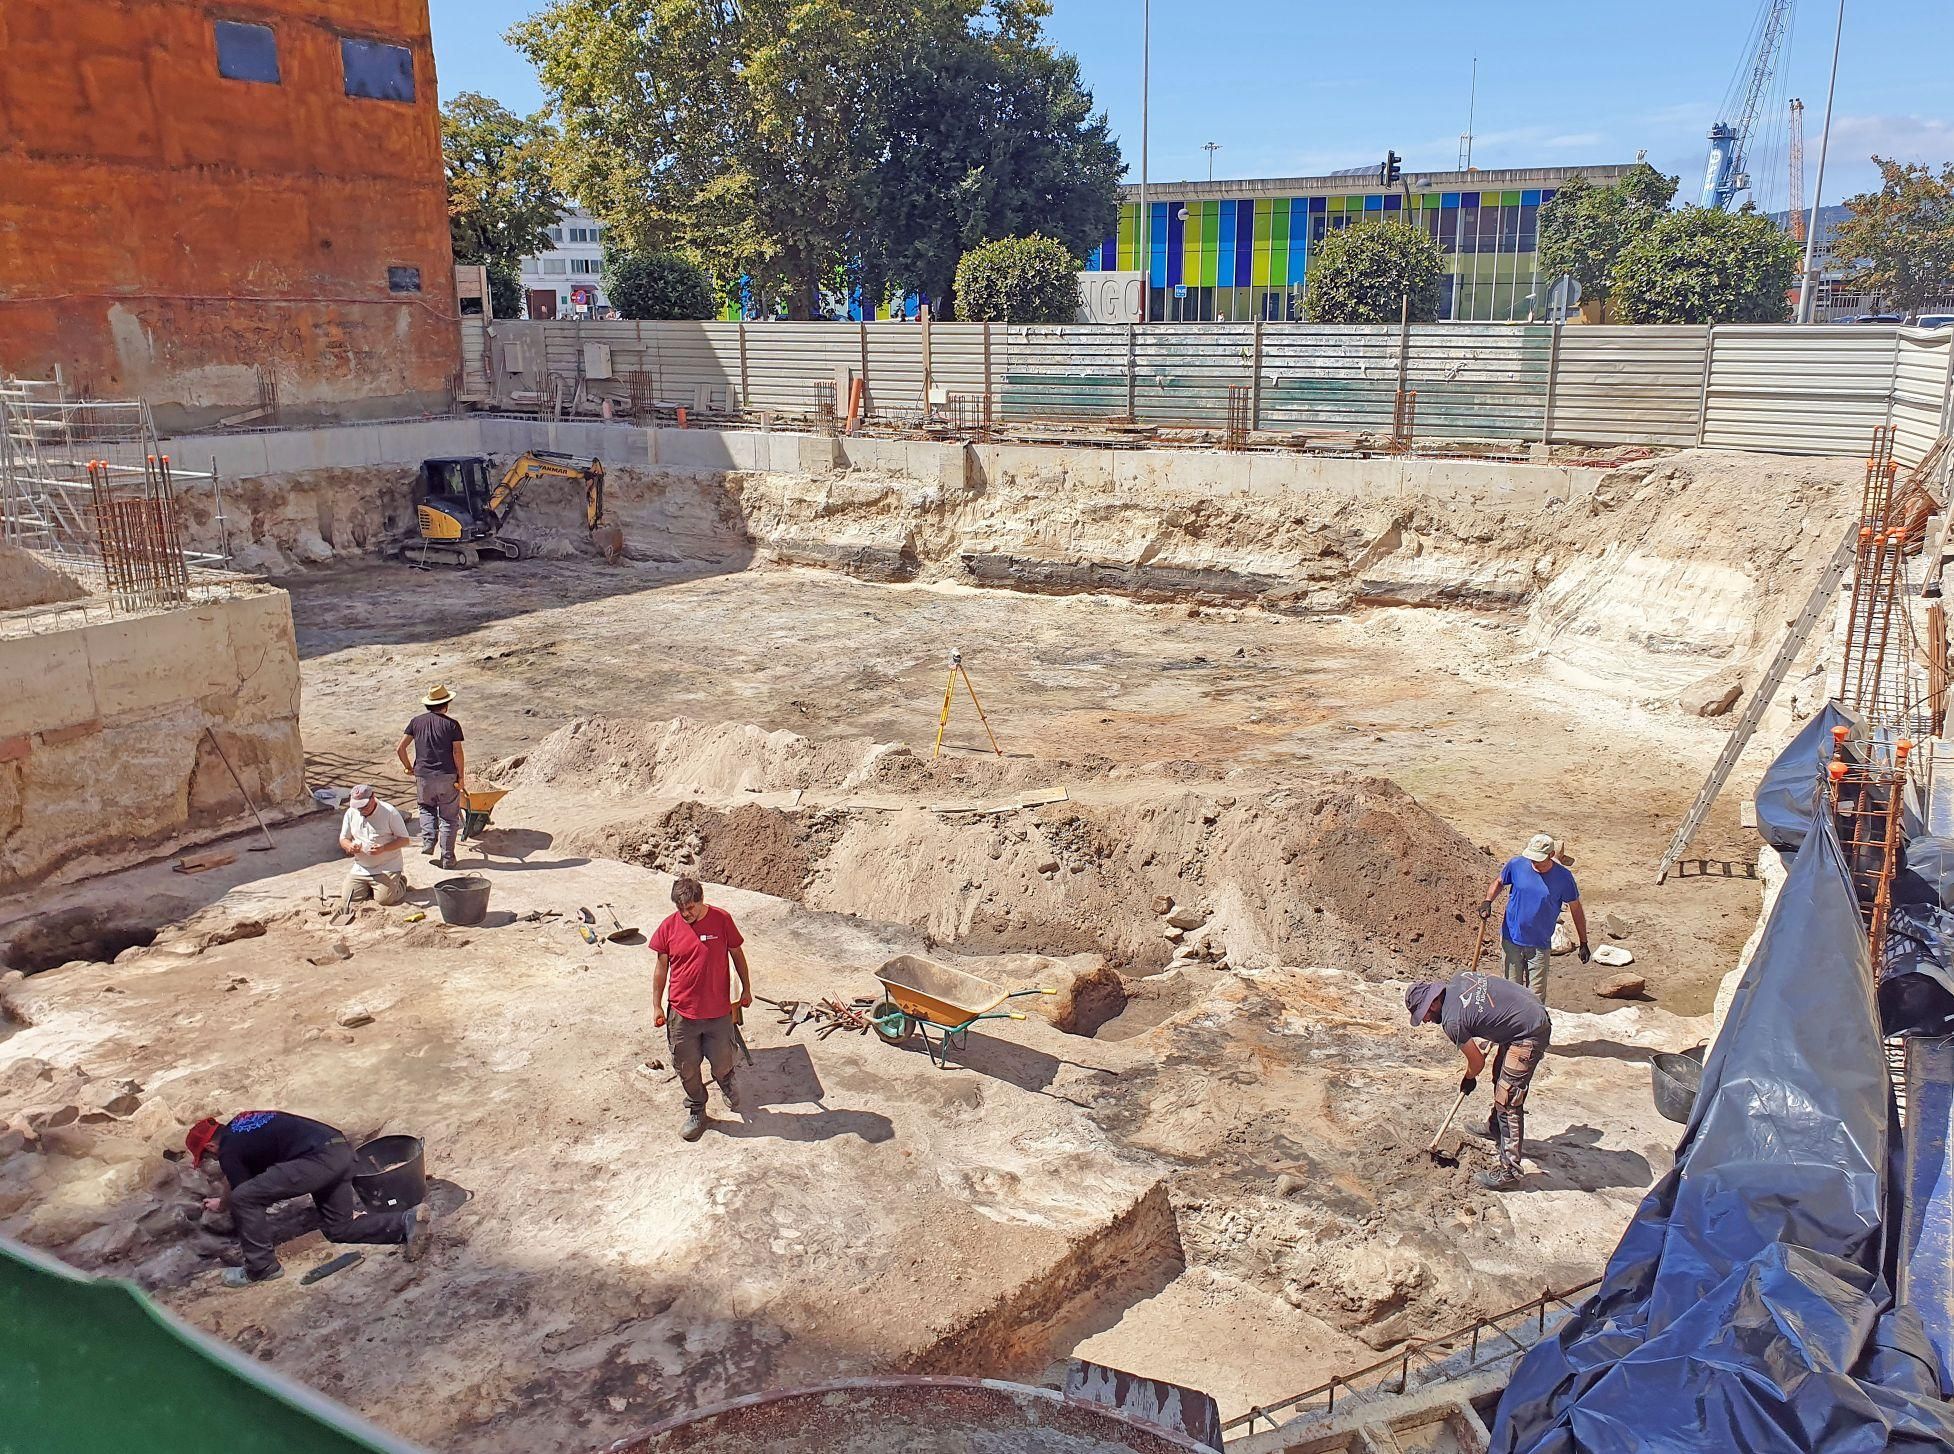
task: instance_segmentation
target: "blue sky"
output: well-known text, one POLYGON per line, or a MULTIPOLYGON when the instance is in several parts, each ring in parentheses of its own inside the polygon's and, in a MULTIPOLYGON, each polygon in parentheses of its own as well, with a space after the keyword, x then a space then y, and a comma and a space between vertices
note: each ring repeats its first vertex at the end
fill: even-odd
MULTIPOLYGON (((1758 13, 1757 0, 1497 0, 1323 5, 1299 0, 1152 0, 1151 179, 1204 178, 1207 140, 1217 142, 1216 177, 1305 175, 1375 162, 1394 147, 1412 170, 1451 168, 1465 127, 1472 56, 1480 58, 1474 163, 1482 167, 1629 161, 1641 150, 1695 194, 1705 149, 1704 133, 1732 83, 1758 13)), ((1947 0, 1849 0, 1826 190, 1828 203, 1872 183, 1871 152, 1936 163, 1954 160, 1954 84, 1946 67, 1954 48, 1954 5, 1947 0)), ((1109 116, 1137 181, 1140 128, 1140 0, 1056 0, 1049 33, 1080 58, 1086 81, 1109 116)), ((532 69, 501 40, 506 26, 539 8, 537 0, 430 0, 442 94, 480 89, 523 111, 543 102, 532 69)), ((1807 105, 1807 202, 1813 184, 1836 5, 1806 0, 1797 6, 1784 64, 1752 160, 1763 206, 1785 205, 1784 97, 1800 96, 1807 105)))

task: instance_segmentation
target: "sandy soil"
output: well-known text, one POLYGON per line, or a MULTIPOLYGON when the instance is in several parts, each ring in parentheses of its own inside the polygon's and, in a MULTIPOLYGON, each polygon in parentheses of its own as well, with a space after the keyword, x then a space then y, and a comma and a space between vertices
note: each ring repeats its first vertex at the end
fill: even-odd
MULTIPOLYGON (((1593 1275, 1675 1140, 1648 1100, 1647 1051, 1690 1046, 1758 911, 1737 803, 1772 749, 1766 731, 1694 848, 1720 870, 1653 883, 1655 864, 1728 729, 1678 712, 1676 695, 1702 679, 1752 673, 1830 547, 1852 466, 1693 454, 1621 473, 1595 500, 1525 513, 1423 500, 1114 502, 1030 480, 959 496, 878 479, 618 480, 636 560, 540 559, 460 574, 344 562, 386 510, 379 496, 346 502, 347 531, 278 543, 316 501, 266 487, 264 541, 332 569, 292 578, 312 781, 403 789, 391 745, 428 684, 454 687, 474 771, 514 789, 464 863, 493 880, 495 917, 466 931, 392 910, 332 932, 316 898, 338 876, 325 815, 279 828, 277 850, 189 879, 155 865, 0 909, 0 954, 38 974, 1 990, 0 1226, 85 1266, 135 1273, 184 1314, 433 1448, 493 1451, 593 1445, 714 1398, 837 1374, 896 1369, 1038 1376, 1072 1353, 1214 1391, 1228 1413, 1293 1392, 1398 1341, 1593 1275), (863 1037, 796 1038, 756 1016, 756 1099, 696 1148, 676 1141, 677 1093, 654 1069, 643 952, 584 946, 566 917, 586 905, 654 923, 673 871, 700 871, 743 919, 764 995, 867 994, 885 956, 920 952, 1009 986, 1060 990, 1026 1021, 992 1023, 952 1071, 863 1037), (1529 1102, 1530 1175, 1507 1195, 1474 1186, 1482 1145, 1439 1167, 1424 1152, 1459 1074, 1449 1046, 1402 1024, 1402 978, 1447 969, 1471 952, 1470 906, 1504 855, 1542 828, 1565 838, 1595 932, 1632 948, 1655 1002, 1622 1006, 1594 994, 1605 971, 1555 961, 1556 1046, 1529 1102), (181 1215, 198 1189, 156 1155, 196 1113, 254 1103, 315 1111, 353 1130, 426 1134, 449 1236, 417 1272, 383 1253, 313 1289, 215 1290, 222 1243, 181 1215), (1198 600, 973 589, 972 550, 1013 580, 1199 580, 1198 600), (939 762, 929 758, 952 649, 960 649, 1004 751, 996 756, 960 684, 939 762), (1222 599, 1250 576, 1259 600, 1222 599)), ((295 1271, 328 1255, 314 1237, 290 1248, 295 1271)))

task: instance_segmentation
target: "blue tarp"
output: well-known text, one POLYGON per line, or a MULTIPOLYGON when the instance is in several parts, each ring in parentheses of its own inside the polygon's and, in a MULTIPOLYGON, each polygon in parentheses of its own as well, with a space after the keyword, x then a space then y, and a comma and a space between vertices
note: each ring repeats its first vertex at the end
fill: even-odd
POLYGON ((1940 1399, 1933 1355, 1917 1316, 1893 1305, 1887 1207, 1894 1118, 1864 929, 1835 832, 1826 813, 1808 831, 1708 1062, 1676 1165, 1644 1199, 1608 1267, 1601 1289, 1557 1333, 1522 1358, 1499 1408, 1491 1445, 1498 1454, 1698 1454, 1709 1449, 1764 1454, 1855 1454, 1954 1448, 1954 1413, 1940 1399))

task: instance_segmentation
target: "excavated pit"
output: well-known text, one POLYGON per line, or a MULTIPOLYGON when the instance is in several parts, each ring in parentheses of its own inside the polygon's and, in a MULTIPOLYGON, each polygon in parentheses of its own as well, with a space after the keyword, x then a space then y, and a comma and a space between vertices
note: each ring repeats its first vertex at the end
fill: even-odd
POLYGON ((34 917, 0 932, 0 966, 32 976, 74 961, 113 961, 126 950, 151 946, 170 922, 125 912, 88 907, 63 910, 34 917))

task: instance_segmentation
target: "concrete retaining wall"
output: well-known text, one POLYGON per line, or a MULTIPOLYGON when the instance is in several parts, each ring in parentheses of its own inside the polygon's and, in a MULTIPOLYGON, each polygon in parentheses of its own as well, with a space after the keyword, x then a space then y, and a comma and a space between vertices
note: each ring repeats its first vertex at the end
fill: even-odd
POLYGON ((270 587, 241 587, 235 595, 166 612, 0 638, 0 681, 33 687, 0 694, 0 895, 129 863, 253 820, 205 728, 215 736, 259 806, 286 809, 304 800, 303 757, 297 724, 300 684, 289 596, 270 587))
POLYGON ((1043 479, 1104 491, 1111 498, 1136 489, 1192 490, 1207 494, 1325 491, 1378 498, 1417 492, 1519 505, 1592 496, 1606 472, 1572 466, 1451 459, 1368 457, 1182 449, 1140 450, 837 437, 783 431, 651 428, 631 424, 465 416, 460 418, 234 435, 194 436, 168 441, 165 447, 186 469, 207 469, 214 457, 220 476, 242 478, 326 468, 412 465, 427 457, 479 453, 509 456, 534 447, 601 459, 612 468, 678 475, 755 471, 815 476, 845 469, 895 476, 949 489, 1043 479))

